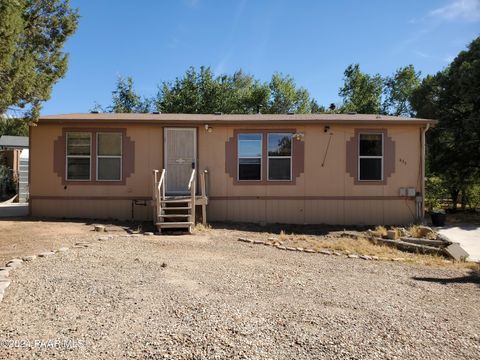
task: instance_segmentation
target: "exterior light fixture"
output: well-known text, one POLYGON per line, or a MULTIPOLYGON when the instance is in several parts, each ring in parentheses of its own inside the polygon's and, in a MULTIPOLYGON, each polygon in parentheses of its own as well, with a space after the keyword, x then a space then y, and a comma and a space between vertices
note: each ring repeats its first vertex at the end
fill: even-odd
POLYGON ((208 131, 206 132, 211 133, 213 132, 213 128, 211 127, 207 124, 204 125, 205 131, 208 131))
POLYGON ((295 140, 299 141, 303 140, 304 136, 304 133, 300 132, 298 132, 292 135, 295 140))

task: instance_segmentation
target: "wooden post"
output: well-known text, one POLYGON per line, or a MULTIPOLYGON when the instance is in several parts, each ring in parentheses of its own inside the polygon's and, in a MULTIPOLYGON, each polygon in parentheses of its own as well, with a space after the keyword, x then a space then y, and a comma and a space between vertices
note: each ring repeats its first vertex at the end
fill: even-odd
POLYGON ((156 192, 157 186, 158 170, 153 170, 153 180, 152 199, 153 215, 153 219, 154 225, 156 224, 157 220, 157 190, 156 192))
POLYGON ((207 224, 206 216, 206 197, 207 199, 206 192, 206 176, 207 170, 204 170, 201 174, 201 178, 202 206, 202 224, 205 225, 207 224))
POLYGON ((190 188, 191 196, 191 205, 190 218, 190 222, 192 223, 189 228, 190 228, 190 232, 193 232, 193 228, 195 225, 195 210, 196 190, 196 182, 195 177, 196 179, 195 169, 193 169, 191 175, 188 186, 189 190, 190 188))

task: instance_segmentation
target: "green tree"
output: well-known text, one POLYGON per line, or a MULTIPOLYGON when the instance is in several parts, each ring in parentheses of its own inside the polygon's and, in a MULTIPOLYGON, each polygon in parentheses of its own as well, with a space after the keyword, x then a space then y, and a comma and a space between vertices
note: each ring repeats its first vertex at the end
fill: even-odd
POLYGON ((314 99, 313 98, 310 102, 310 110, 312 114, 319 113, 325 113, 326 111, 325 107, 323 105, 319 105, 317 101, 314 99))
POLYGON ((214 76, 211 68, 202 66, 198 72, 194 67, 190 67, 181 77, 177 77, 173 82, 163 82, 159 87, 157 95, 154 99, 143 99, 133 90, 133 80, 129 78, 119 80, 113 93, 113 104, 105 110, 97 104, 92 110, 120 112, 147 112, 153 108, 163 113, 214 113, 219 112, 227 114, 249 114, 261 112, 270 113, 308 113, 312 111, 323 112, 324 108, 311 99, 307 90, 296 86, 293 78, 276 73, 272 77, 270 83, 261 82, 250 75, 238 70, 231 75, 225 74, 214 76))
POLYGON ((0 116, 0 136, 4 135, 21 136, 28 136, 29 130, 29 123, 21 119, 11 118, 7 116, 0 116))
POLYGON ((311 113, 311 108, 310 97, 308 92, 304 87, 297 88, 294 79, 287 75, 285 76, 279 73, 274 73, 269 85, 271 93, 270 99, 267 110, 268 113, 284 114, 287 113, 311 113))
POLYGON ((150 111, 151 103, 149 99, 143 99, 135 92, 133 79, 130 77, 125 78, 119 77, 117 80, 116 89, 112 93, 112 100, 113 104, 109 110, 109 112, 121 113, 130 113, 134 112, 145 113, 150 111))
POLYGON ((479 182, 480 176, 480 36, 470 43, 466 51, 462 51, 446 69, 424 79, 418 89, 413 92, 411 102, 417 117, 435 119, 439 121, 438 125, 428 132, 428 152, 429 170, 431 174, 439 176, 444 179, 449 189, 453 203, 456 204, 460 194, 464 196, 473 185, 479 182))
POLYGON ((38 117, 42 102, 49 99, 53 85, 64 75, 67 69, 68 59, 67 54, 62 51, 65 41, 76 31, 78 20, 78 12, 71 8, 68 0, 2 0, 0 6, 0 115, 11 109, 20 109, 23 114, 34 119, 38 117))
POLYGON ((381 76, 377 74, 372 76, 361 71, 359 64, 349 65, 344 73, 344 85, 339 89, 339 94, 343 99, 342 112, 355 112, 365 114, 377 114, 381 112, 381 100, 383 85, 383 80, 381 76))
POLYGON ((115 90, 112 91, 112 103, 110 106, 104 107, 96 103, 91 110, 94 111, 120 113, 146 113, 150 112, 153 106, 153 100, 148 98, 141 98, 134 89, 134 82, 132 77, 123 78, 118 76, 115 90))
POLYGON ((383 105, 383 113, 396 116, 413 116, 413 111, 410 102, 413 92, 417 89, 420 84, 420 72, 416 72, 413 65, 408 65, 397 70, 393 76, 388 77, 384 80, 385 84, 384 93, 385 99, 383 105))

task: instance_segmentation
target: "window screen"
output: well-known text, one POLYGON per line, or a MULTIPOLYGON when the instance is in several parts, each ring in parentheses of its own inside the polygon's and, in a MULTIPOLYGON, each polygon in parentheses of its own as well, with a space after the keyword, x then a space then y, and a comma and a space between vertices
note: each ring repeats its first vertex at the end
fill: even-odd
POLYGON ((292 144, 292 134, 288 133, 268 133, 268 180, 291 180, 292 144))
POLYGON ((262 152, 262 134, 238 134, 238 180, 261 180, 262 152))
POLYGON ((383 134, 360 134, 359 143, 359 180, 366 181, 379 181, 383 180, 383 134))
POLYGON ((121 180, 122 162, 122 133, 97 133, 97 180, 112 181, 117 181, 121 180))
POLYGON ((91 156, 91 133, 75 133, 71 132, 66 134, 66 158, 66 168, 67 166, 66 172, 67 180, 90 180, 91 156))

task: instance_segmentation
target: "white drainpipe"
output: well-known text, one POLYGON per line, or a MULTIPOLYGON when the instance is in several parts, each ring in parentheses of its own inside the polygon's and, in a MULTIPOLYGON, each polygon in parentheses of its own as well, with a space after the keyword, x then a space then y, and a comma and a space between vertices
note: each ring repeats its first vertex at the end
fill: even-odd
POLYGON ((428 122, 423 130, 422 128, 421 145, 422 149, 421 160, 421 194, 422 198, 421 207, 421 212, 419 215, 419 220, 423 222, 425 211, 425 169, 426 147, 426 133, 430 127, 431 126, 428 122))

